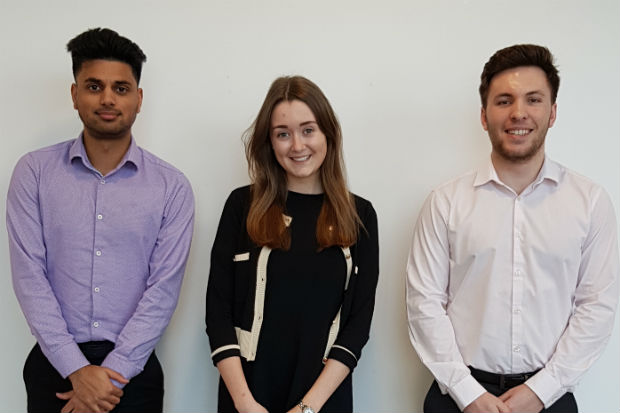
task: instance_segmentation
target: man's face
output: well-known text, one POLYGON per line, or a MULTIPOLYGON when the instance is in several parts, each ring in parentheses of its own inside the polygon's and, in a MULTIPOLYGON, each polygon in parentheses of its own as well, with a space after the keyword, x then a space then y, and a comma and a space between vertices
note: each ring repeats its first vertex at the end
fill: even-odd
POLYGON ((503 71, 494 76, 490 85, 486 106, 481 109, 481 120, 483 128, 488 132, 492 145, 493 153, 510 162, 526 162, 544 149, 544 142, 547 131, 554 123, 556 116, 556 104, 551 102, 551 90, 543 70, 535 66, 523 66, 503 71))
POLYGON ((105 140, 128 138, 131 133, 131 128, 140 109, 142 101, 142 89, 138 88, 137 82, 129 65, 123 62, 106 60, 91 60, 83 63, 71 88, 71 92, 73 103, 84 125, 84 134, 89 137, 105 140))

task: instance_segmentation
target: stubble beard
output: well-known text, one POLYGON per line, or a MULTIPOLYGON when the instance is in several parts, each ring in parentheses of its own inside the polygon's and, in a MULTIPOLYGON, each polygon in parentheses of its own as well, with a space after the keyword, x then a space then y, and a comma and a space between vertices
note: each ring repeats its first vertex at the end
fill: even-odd
POLYGON ((515 163, 522 163, 531 160, 540 150, 544 144, 547 130, 545 130, 534 139, 525 149, 519 148, 516 150, 509 149, 505 146, 503 141, 490 135, 493 152, 507 161, 515 163))

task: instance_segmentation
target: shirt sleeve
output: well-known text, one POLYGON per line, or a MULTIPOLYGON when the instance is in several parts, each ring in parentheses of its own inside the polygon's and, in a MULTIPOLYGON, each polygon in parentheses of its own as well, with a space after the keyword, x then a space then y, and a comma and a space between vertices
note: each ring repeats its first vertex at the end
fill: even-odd
POLYGON ((435 378, 444 394, 448 393, 462 410, 486 391, 471 375, 463 360, 456 341, 454 329, 447 313, 449 280, 450 274, 450 249, 448 237, 447 220, 449 212, 449 202, 436 192, 432 192, 426 201, 420 213, 415 228, 407 265, 406 298, 410 340, 419 357, 435 378))
POLYGON ((46 247, 42 227, 40 208, 46 207, 39 204, 39 168, 31 155, 26 155, 20 159, 15 168, 8 190, 6 215, 13 286, 19 303, 31 330, 46 357, 63 378, 89 363, 80 350, 64 319, 57 299, 47 277, 46 247))
POLYGON ((352 298, 351 309, 339 331, 334 344, 330 350, 328 357, 339 361, 346 365, 353 370, 361 356, 362 349, 368 340, 375 303, 375 295, 378 281, 379 269, 379 253, 377 216, 375 210, 369 202, 363 201, 365 205, 361 218, 364 228, 360 229, 358 241, 354 247, 356 260, 355 266, 352 271, 350 285, 353 294, 352 298))
POLYGON ((149 276, 146 282, 146 288, 133 313, 121 331, 116 341, 114 350, 107 355, 101 366, 113 369, 129 380, 140 373, 168 324, 177 304, 193 234, 194 198, 190 184, 183 175, 179 175, 179 179, 171 190, 166 203, 157 239, 149 261, 149 276))
POLYGON ((583 375, 600 356, 612 333, 619 292, 619 281, 620 269, 616 219, 612 202, 602 188, 597 187, 592 195, 591 218, 589 232, 582 245, 580 266, 574 300, 574 310, 550 360, 541 371, 531 378, 526 383, 537 395, 546 407, 550 406, 566 392, 571 391, 583 375))
MULTIPOLYGON (((233 307, 235 299, 235 272, 233 259, 238 241, 237 237, 241 234, 243 225, 245 225, 242 201, 239 197, 240 193, 238 189, 230 195, 227 200, 221 216, 211 254, 211 263, 206 298, 206 331, 210 341, 212 361, 215 365, 224 358, 236 356, 240 356, 240 350, 233 322, 233 307)), ((249 261, 244 261, 243 265, 251 265, 249 261)))

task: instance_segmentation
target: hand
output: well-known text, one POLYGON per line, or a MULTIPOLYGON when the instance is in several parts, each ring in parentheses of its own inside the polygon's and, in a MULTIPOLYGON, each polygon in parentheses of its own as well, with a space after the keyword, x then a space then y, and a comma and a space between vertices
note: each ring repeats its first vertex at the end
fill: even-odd
POLYGON ((536 394, 525 384, 522 384, 508 390, 498 398, 501 400, 513 411, 521 413, 538 413, 545 407, 536 394))
POLYGON ((105 412, 111 410, 119 403, 123 393, 121 389, 112 384, 111 379, 123 384, 129 383, 122 375, 110 369, 104 367, 88 365, 81 368, 69 375, 74 391, 57 394, 58 397, 64 400, 70 400, 63 409, 63 413, 70 411, 82 410, 93 412, 105 412))
POLYGON ((463 411, 465 413, 510 413, 511 411, 509 407, 501 400, 490 393, 489 392, 485 392, 466 407, 463 411))
POLYGON ((266 409, 260 404, 255 400, 252 397, 252 399, 242 406, 236 407, 239 413, 268 413, 268 410, 266 409))
POLYGON ((65 393, 56 393, 57 397, 64 400, 69 400, 62 409, 60 413, 70 413, 87 412, 89 411, 88 407, 84 404, 78 399, 74 397, 74 391, 72 390, 65 393))

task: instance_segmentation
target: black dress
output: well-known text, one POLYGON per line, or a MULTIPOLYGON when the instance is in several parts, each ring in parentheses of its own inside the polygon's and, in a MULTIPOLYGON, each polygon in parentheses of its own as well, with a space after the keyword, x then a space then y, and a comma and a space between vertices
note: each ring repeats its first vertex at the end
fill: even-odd
MULTIPOLYGON (((343 301, 347 267, 341 247, 331 247, 318 251, 316 236, 316 224, 323 202, 323 195, 308 195, 288 191, 285 213, 293 219, 290 224, 291 246, 288 251, 272 250, 268 262, 262 327, 260 333, 255 360, 250 362, 240 357, 246 380, 254 398, 270 412, 285 412, 295 406, 316 381, 324 366, 322 361, 328 339, 329 329, 343 301)), ((350 373, 322 408, 322 412, 352 412, 352 382, 350 373)), ((218 412, 235 412, 234 405, 224 383, 220 380, 218 412)), ((369 255, 378 255, 375 242, 368 243, 375 246, 369 255)), ((376 236, 376 221, 374 221, 374 232, 376 236)), ((372 293, 374 299, 374 287, 372 293)))

